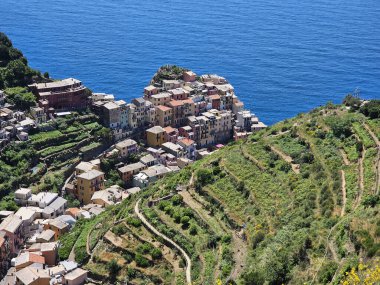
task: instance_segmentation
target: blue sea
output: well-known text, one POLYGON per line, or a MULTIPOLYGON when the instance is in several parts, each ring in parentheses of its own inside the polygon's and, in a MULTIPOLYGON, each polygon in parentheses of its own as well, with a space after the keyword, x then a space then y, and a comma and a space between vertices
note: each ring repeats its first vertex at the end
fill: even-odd
POLYGON ((191 1, 169 0, 94 0, 90 1, 64 0, 43 1, 37 0, 0 0, 0 30, 8 34, 16 47, 23 51, 32 67, 49 72, 53 78, 77 77, 94 91, 112 93, 118 98, 128 100, 140 96, 156 70, 163 64, 174 64, 187 67, 198 73, 216 73, 225 77, 234 85, 237 94, 245 103, 247 108, 259 116, 265 123, 270 124, 306 111, 330 101, 340 102, 346 94, 358 88, 363 98, 380 98, 380 0, 302 0, 195 0, 191 1))

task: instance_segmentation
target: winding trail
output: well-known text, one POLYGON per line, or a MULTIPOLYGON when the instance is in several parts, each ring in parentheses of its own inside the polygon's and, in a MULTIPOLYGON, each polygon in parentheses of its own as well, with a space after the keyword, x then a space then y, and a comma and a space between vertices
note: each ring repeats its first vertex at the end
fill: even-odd
POLYGON ((230 229, 223 224, 218 221, 215 217, 209 215, 204 209, 203 205, 198 201, 187 191, 181 191, 179 194, 183 197, 183 201, 199 215, 203 221, 207 223, 212 228, 214 232, 220 235, 227 233, 231 233, 232 237, 232 244, 233 256, 235 263, 230 275, 228 279, 236 280, 241 274, 244 269, 246 264, 246 260, 248 251, 246 242, 240 237, 236 233, 236 232, 230 229))
POLYGON ((140 213, 139 205, 141 201, 141 197, 136 203, 134 209, 135 212, 137 216, 147 228, 151 231, 156 235, 162 238, 179 250, 184 257, 186 261, 186 280, 188 285, 191 285, 191 260, 190 258, 183 248, 182 248, 176 243, 168 237, 165 235, 159 232, 153 225, 149 223, 141 212, 140 213))
POLYGON ((347 167, 348 166, 350 165, 350 161, 349 161, 346 153, 343 149, 339 149, 340 152, 344 163, 347 167))
POLYGON ((359 192, 355 202, 355 209, 359 206, 364 192, 364 171, 363 162, 365 157, 366 151, 366 150, 363 145, 363 149, 359 158, 358 163, 359 184, 359 192))
POLYGON ((342 199, 342 204, 341 217, 343 217, 345 213, 346 203, 347 203, 346 186, 345 171, 343 170, 341 170, 341 179, 342 199))
POLYGON ((277 154, 284 160, 288 163, 291 164, 292 169, 294 173, 299 174, 300 172, 300 166, 299 164, 295 164, 293 163, 293 159, 288 155, 287 155, 278 149, 273 146, 270 146, 271 150, 277 154))
POLYGON ((379 139, 373 132, 367 124, 364 124, 365 129, 366 129, 373 139, 375 141, 377 149, 377 156, 375 168, 375 174, 376 176, 374 193, 377 195, 379 194, 380 188, 379 190, 380 178, 380 141, 379 139))

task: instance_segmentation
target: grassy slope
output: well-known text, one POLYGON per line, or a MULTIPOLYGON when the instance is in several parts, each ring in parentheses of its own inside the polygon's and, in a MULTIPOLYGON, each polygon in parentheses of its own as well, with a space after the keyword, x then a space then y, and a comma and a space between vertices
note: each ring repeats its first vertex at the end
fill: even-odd
MULTIPOLYGON (((332 109, 320 109, 280 123, 266 130, 251 136, 248 140, 231 144, 212 155, 173 175, 144 191, 145 201, 167 195, 179 185, 186 185, 189 191, 180 198, 176 197, 152 207, 143 206, 145 216, 162 232, 171 237, 191 255, 193 262, 192 275, 194 284, 215 284, 217 279, 233 279, 239 284, 262 284, 265 280, 272 284, 300 284, 314 282, 318 284, 339 283, 344 272, 358 264, 359 259, 368 260, 380 255, 380 225, 378 221, 379 205, 369 206, 369 199, 374 192, 376 148, 373 139, 363 126, 367 125, 379 136, 380 120, 370 120, 357 113, 349 113, 342 108, 332 109), (348 129, 345 136, 340 136, 339 132, 342 128, 336 127, 343 122, 348 129), (284 160, 291 156, 293 165, 299 165, 299 171, 284 160), (181 221, 184 216, 189 216, 189 222, 181 221), (346 183, 341 183, 343 170, 346 183), (362 142, 363 150, 357 147, 362 142), (243 224, 245 229, 240 231, 243 224)), ((131 217, 134 200, 124 202, 121 210, 116 210, 119 219, 131 217)), ((166 271, 157 264, 148 272, 166 282, 170 280, 163 278, 166 271)), ((118 279, 123 279, 126 268, 140 268, 133 263, 124 265, 118 279)), ((94 269, 104 263, 93 258, 89 266, 94 269)), ((172 284, 181 283, 183 279, 173 277, 172 284)), ((113 252, 112 248, 102 247, 105 252, 113 252)), ((136 239, 134 247, 140 242, 136 239)))

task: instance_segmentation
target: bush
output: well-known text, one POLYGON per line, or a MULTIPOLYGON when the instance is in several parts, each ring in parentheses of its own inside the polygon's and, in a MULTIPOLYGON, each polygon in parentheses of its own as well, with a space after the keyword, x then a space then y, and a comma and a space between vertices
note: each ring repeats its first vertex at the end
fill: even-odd
POLYGON ((330 283, 338 267, 338 266, 335 262, 331 261, 325 263, 322 267, 319 274, 319 279, 318 277, 319 282, 323 284, 327 284, 330 283))
POLYGON ((181 224, 182 222, 183 226, 188 226, 188 225, 190 221, 190 217, 188 216, 183 216, 181 219, 181 224))
POLYGON ((128 224, 133 226, 136 227, 136 228, 141 226, 142 224, 142 223, 138 218, 134 217, 129 217, 127 220, 127 222, 128 224))
POLYGON ((376 206, 380 201, 380 197, 377 195, 368 195, 364 197, 362 204, 366 207, 372 207, 372 208, 376 206))
POLYGON ((137 251, 142 254, 147 254, 153 250, 155 248, 149 243, 144 243, 142 244, 137 247, 137 251))
POLYGON ((343 101, 343 104, 347 106, 352 108, 353 110, 357 110, 360 106, 361 102, 360 98, 351 94, 347 94, 343 101))
POLYGON ((197 170, 197 179, 201 186, 204 186, 212 182, 213 180, 213 175, 211 170, 209 169, 201 169, 197 170))
POLYGON ((121 224, 119 224, 112 228, 112 232, 117 235, 120 236, 125 234, 126 232, 127 234, 127 228, 121 224))
POLYGON ((109 270, 109 276, 110 274, 111 278, 117 275, 121 268, 118 264, 116 260, 114 259, 112 259, 112 260, 108 262, 107 266, 108 272, 109 270))
POLYGON ((153 260, 157 260, 162 258, 162 254, 161 250, 157 248, 153 248, 150 252, 150 254, 153 260))
POLYGON ((145 258, 145 257, 138 253, 135 256, 135 261, 137 265, 138 266, 144 268, 148 267, 150 264, 149 260, 145 258))
POLYGON ((196 235, 198 231, 197 226, 193 224, 192 224, 189 229, 189 233, 192 235, 196 235))
POLYGON ((177 194, 175 195, 171 198, 171 201, 174 206, 179 205, 181 204, 183 200, 182 196, 181 196, 177 194))
POLYGON ((360 108, 360 112, 364 114, 366 116, 371 118, 372 119, 380 118, 380 100, 371 100, 371 101, 367 103, 360 108))
POLYGON ((252 247, 253 249, 257 248, 258 244, 264 240, 265 239, 265 235, 263 231, 257 231, 255 235, 253 236, 252 243, 252 247))

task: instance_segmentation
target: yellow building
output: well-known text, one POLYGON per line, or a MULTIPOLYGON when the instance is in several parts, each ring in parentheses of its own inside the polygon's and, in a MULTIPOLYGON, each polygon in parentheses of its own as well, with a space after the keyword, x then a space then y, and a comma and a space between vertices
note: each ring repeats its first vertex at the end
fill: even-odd
POLYGON ((165 141, 165 130, 160 126, 155 126, 151 128, 147 130, 146 129, 147 138, 147 142, 148 146, 154 147, 161 146, 165 141))
POLYGON ((103 190, 104 188, 104 173, 100 171, 94 169, 89 171, 88 171, 81 174, 77 176, 76 193, 76 195, 80 202, 84 204, 87 204, 91 203, 91 198, 95 191, 103 190))

